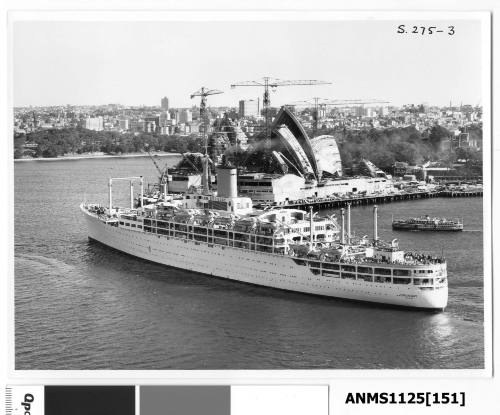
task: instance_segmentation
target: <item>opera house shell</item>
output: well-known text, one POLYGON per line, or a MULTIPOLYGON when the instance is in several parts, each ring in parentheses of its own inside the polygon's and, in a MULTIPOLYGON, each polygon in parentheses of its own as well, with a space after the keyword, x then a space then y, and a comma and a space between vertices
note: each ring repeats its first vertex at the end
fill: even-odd
POLYGON ((275 118, 271 128, 273 147, 278 150, 272 152, 279 164, 285 166, 291 171, 305 178, 319 180, 329 177, 338 177, 342 175, 341 159, 338 147, 335 138, 329 135, 323 135, 310 139, 301 124, 291 111, 286 107, 282 107, 275 118))

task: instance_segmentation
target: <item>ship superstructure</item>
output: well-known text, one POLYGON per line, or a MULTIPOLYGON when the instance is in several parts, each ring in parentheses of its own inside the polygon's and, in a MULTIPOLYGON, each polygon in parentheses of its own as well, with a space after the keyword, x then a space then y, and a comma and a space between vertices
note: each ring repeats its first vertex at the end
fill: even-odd
POLYGON ((112 179, 110 183, 109 203, 107 207, 95 204, 81 204, 88 225, 90 238, 134 256, 162 264, 247 283, 312 294, 410 307, 442 310, 447 304, 448 290, 446 260, 433 256, 403 252, 395 239, 389 243, 379 239, 377 229, 377 207, 374 207, 373 237, 354 238, 351 231, 350 207, 340 212, 340 219, 334 216, 322 217, 315 213, 294 209, 254 210, 251 198, 237 196, 237 169, 227 165, 219 167, 217 174, 217 195, 206 186, 206 176, 202 188, 193 188, 179 199, 168 198, 165 194, 156 202, 145 205, 141 194, 139 207, 135 207, 132 182, 139 179, 143 190, 142 178, 119 178, 131 182, 131 208, 116 208, 112 202, 112 179))

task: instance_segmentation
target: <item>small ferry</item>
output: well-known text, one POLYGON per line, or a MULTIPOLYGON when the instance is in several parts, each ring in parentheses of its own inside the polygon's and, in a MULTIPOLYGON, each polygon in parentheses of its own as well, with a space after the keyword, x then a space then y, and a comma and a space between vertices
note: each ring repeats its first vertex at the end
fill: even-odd
POLYGON ((392 219, 392 228, 396 230, 425 231, 463 231, 463 222, 459 219, 435 218, 437 217, 432 218, 427 215, 416 218, 398 219, 392 219))

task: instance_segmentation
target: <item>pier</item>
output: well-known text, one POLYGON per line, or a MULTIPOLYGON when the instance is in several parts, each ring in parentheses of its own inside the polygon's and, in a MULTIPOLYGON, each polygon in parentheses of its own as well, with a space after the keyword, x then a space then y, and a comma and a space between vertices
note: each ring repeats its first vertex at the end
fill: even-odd
POLYGON ((453 197, 451 198, 458 197, 481 197, 483 196, 483 192, 482 187, 481 189, 467 190, 459 190, 461 191, 453 190, 445 190, 440 192, 440 196, 443 197, 453 197))
POLYGON ((312 207, 318 210, 325 209, 340 208, 345 207, 349 204, 355 206, 377 204, 385 203, 442 197, 483 197, 483 192, 482 188, 467 190, 450 190, 450 189, 435 191, 423 191, 405 192, 385 194, 363 195, 356 195, 341 197, 311 198, 296 200, 283 204, 268 204, 260 205, 261 208, 278 206, 284 208, 293 208, 298 209, 312 207))

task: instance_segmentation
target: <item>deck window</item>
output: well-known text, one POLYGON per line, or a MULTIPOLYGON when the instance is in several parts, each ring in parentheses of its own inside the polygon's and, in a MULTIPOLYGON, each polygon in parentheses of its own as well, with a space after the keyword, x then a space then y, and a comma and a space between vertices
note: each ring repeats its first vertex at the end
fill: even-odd
POLYGON ((411 272, 410 270, 404 269, 394 269, 393 271, 393 275, 396 276, 410 276, 411 272))
POLYGON ((369 267, 358 266, 358 273, 366 273, 370 274, 372 273, 372 269, 373 268, 369 267))
POLYGON ((410 284, 411 282, 411 278, 395 278, 397 277, 393 278, 393 283, 396 284, 410 284))
POLYGON ((391 275, 391 269, 389 268, 375 268, 375 271, 373 271, 377 274, 384 275, 391 275))

